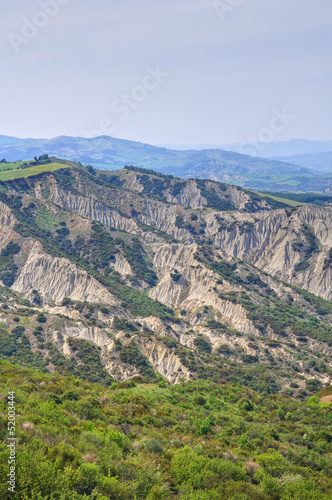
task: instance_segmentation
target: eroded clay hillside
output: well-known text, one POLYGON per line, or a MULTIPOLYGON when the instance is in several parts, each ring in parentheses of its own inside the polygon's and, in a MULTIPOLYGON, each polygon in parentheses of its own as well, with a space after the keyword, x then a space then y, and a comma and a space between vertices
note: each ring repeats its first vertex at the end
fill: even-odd
POLYGON ((330 382, 332 343, 331 269, 332 265, 332 209, 307 205, 296 208, 240 188, 210 181, 180 179, 131 168, 116 172, 101 172, 75 164, 63 164, 68 168, 0 183, 0 278, 2 283, 1 336, 3 357, 53 371, 59 370, 106 383, 142 376, 149 380, 161 376, 174 383, 187 379, 208 378, 218 381, 236 380, 262 391, 273 392, 283 389, 303 393, 330 382))

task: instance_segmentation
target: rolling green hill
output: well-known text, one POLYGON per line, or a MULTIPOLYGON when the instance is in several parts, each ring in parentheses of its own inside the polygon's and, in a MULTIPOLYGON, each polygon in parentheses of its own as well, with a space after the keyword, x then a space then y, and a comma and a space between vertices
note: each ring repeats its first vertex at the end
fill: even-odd
POLYGON ((194 177, 219 181, 259 190, 296 191, 323 191, 332 187, 332 176, 318 177, 316 170, 279 161, 261 158, 255 158, 234 152, 215 149, 197 151, 193 150, 183 151, 166 149, 146 144, 103 136, 91 139, 79 137, 67 137, 63 136, 52 139, 18 139, 4 136, 0 136, 0 156, 10 161, 19 159, 26 160, 45 154, 91 165, 99 169, 116 170, 120 169, 127 165, 133 165, 137 167, 146 168, 184 178, 194 177))

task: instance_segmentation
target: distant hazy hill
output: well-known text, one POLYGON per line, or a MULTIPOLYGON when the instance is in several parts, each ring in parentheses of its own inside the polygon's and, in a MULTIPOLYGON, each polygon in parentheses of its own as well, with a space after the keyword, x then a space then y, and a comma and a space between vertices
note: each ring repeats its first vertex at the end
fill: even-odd
POLYGON ((320 177, 317 171, 301 166, 270 159, 256 158, 231 151, 217 149, 177 151, 132 141, 113 138, 106 136, 89 139, 78 137, 69 137, 63 136, 51 139, 21 139, 10 137, 0 136, 0 158, 4 158, 8 161, 23 160, 28 160, 46 153, 50 155, 91 165, 100 169, 117 170, 129 165, 150 169, 184 178, 194 177, 215 180, 254 189, 285 191, 323 191, 332 189, 332 178, 320 177))
POLYGON ((261 154, 261 156, 266 157, 282 157, 287 156, 302 155, 311 153, 315 153, 332 152, 332 141, 313 141, 302 139, 293 139, 288 141, 275 142, 268 144, 264 145, 264 149, 261 154))
POLYGON ((85 164, 90 164, 95 167, 116 170, 127 164, 145 168, 151 168, 166 173, 170 173, 182 177, 194 177, 208 178, 251 187, 264 187, 268 189, 277 182, 291 176, 305 176, 315 174, 308 169, 267 159, 255 158, 237 153, 213 149, 198 151, 175 151, 146 144, 103 136, 91 139, 68 137, 63 136, 52 139, 19 139, 0 135, 0 156, 8 161, 27 160, 45 153, 70 160, 75 160, 85 164))
MULTIPOLYGON (((257 149, 259 156, 266 158, 275 157, 281 160, 281 157, 284 157, 314 153, 332 152, 332 141, 312 141, 304 139, 293 139, 287 141, 273 142, 265 144, 260 144, 257 149)), ((232 151, 242 153, 251 154, 250 149, 246 147, 247 145, 243 143, 232 143, 230 144, 223 144, 215 145, 209 144, 187 145, 161 145, 164 147, 168 147, 169 149, 180 150, 185 150, 192 149, 196 150, 211 149, 221 149, 227 151, 232 151)))
POLYGON ((323 173, 332 173, 332 145, 330 152, 325 152, 311 153, 299 155, 281 157, 277 157, 271 158, 276 160, 303 166, 304 167, 316 170, 323 173))

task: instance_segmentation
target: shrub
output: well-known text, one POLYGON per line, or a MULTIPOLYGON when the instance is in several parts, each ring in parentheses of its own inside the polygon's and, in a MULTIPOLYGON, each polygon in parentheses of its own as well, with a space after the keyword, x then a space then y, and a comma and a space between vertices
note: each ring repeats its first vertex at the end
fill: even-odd
POLYGON ((63 400, 76 401, 80 398, 80 397, 77 391, 71 390, 67 390, 63 393, 62 398, 63 400))
POLYGON ((199 350, 202 352, 210 353, 212 352, 212 348, 211 344, 206 338, 202 336, 199 336, 194 339, 194 344, 197 348, 199 350))
POLYGON ((20 325, 16 326, 11 332, 11 333, 17 340, 25 331, 25 330, 24 326, 20 325))
POLYGON ((266 453, 259 455, 256 460, 258 464, 262 466, 264 470, 268 473, 273 477, 279 477, 284 470, 286 465, 284 457, 280 453, 274 452, 276 453, 266 453))
POLYGON ((72 305, 73 303, 73 302, 70 298, 66 297, 65 296, 62 300, 62 301, 61 305, 64 306, 72 305))
POLYGON ((90 496, 95 488, 100 484, 101 480, 99 472, 99 468, 96 464, 83 463, 80 467, 78 471, 77 480, 77 485, 76 490, 79 494, 83 495, 85 494, 90 496))
POLYGON ((185 483, 196 489, 203 487, 204 470, 208 461, 207 457, 198 456, 187 446, 182 449, 177 450, 175 453, 171 463, 172 472, 177 483, 185 483))
POLYGON ((105 495, 102 497, 97 496, 102 500, 106 499, 119 500, 129 500, 130 498, 129 494, 125 485, 120 483, 115 477, 104 477, 101 482, 94 491, 95 493, 101 495, 105 495))
POLYGON ((43 313, 39 313, 36 319, 38 321, 36 322, 42 323, 46 323, 47 319, 43 313))
POLYGON ((206 404, 207 402, 207 401, 203 396, 199 396, 194 399, 194 403, 199 406, 202 406, 206 404))
POLYGON ((323 386, 322 382, 316 379, 312 379, 310 380, 306 380, 306 389, 311 392, 316 392, 320 391, 323 387, 323 386))
POLYGON ((146 441, 145 446, 146 450, 151 453, 162 454, 163 452, 163 445, 161 440, 157 438, 151 438, 146 441))
POLYGON ((116 443, 122 450, 125 446, 125 436, 118 431, 116 430, 111 429, 108 434, 107 439, 109 442, 113 442, 116 443))

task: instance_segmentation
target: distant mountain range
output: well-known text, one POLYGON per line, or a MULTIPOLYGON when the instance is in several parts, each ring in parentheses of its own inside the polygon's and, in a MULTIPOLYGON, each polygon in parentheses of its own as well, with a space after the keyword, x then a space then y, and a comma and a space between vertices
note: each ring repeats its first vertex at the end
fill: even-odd
POLYGON ((332 173, 332 152, 318 152, 316 153, 310 153, 298 155, 290 156, 285 156, 279 157, 277 156, 269 158, 276 160, 294 164, 315 170, 324 173, 332 173))
POLYGON ((215 145, 208 144, 190 145, 162 145, 175 150, 190 150, 221 149, 225 151, 230 151, 252 155, 264 158, 271 159, 305 167, 323 173, 332 173, 332 141, 313 141, 302 139, 294 139, 287 141, 274 142, 266 144, 259 144, 255 147, 251 147, 247 144, 242 143, 238 143, 215 145))
MULTIPOLYGON (((314 141, 303 139, 292 139, 287 141, 273 142, 264 144, 260 144, 257 148, 261 157, 283 157, 315 153, 332 152, 332 141, 314 141)), ((226 151, 243 152, 246 150, 247 143, 232 143, 226 144, 213 145, 209 144, 187 145, 176 145, 172 144, 158 145, 161 147, 165 147, 176 150, 190 150, 217 149, 221 149, 226 151)))
MULTIPOLYGON (((28 160, 43 154, 47 154, 91 165, 98 169, 117 170, 129 165, 150 169, 184 178, 196 177, 214 180, 242 186, 253 189, 285 191, 332 191, 332 175, 320 175, 320 168, 309 168, 310 164, 294 164, 293 157, 288 161, 280 161, 276 159, 255 157, 242 154, 238 152, 215 149, 189 150, 174 150, 131 141, 103 136, 95 138, 70 137, 62 136, 51 139, 21 139, 5 136, 0 136, 0 157, 9 161, 28 160)), ((266 154, 276 153, 277 144, 279 144, 279 152, 292 151, 297 151, 303 146, 303 152, 313 147, 312 141, 289 141, 288 148, 280 143, 271 145, 266 145, 266 154)), ((328 165, 323 172, 329 172, 328 165)))

